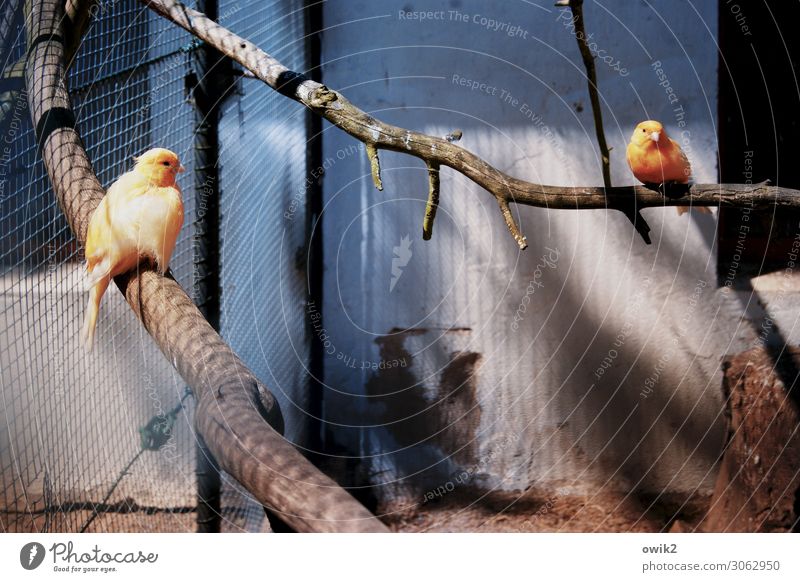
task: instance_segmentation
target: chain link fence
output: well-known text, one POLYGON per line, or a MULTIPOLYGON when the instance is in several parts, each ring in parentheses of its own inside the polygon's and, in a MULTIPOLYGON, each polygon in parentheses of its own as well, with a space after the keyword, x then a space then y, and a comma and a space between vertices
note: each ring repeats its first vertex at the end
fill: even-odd
MULTIPOLYGON (((78 247, 55 199, 36 146, 21 73, 26 44, 23 0, 6 0, 0 7, 0 456, 0 530, 5 531, 193 531, 196 510, 195 441, 192 426, 194 401, 182 380, 153 343, 119 293, 112 288, 103 301, 94 352, 86 354, 77 342, 86 302, 82 249, 78 247)), ((301 198, 306 169, 306 118, 304 110, 255 81, 240 80, 224 105, 219 131, 222 146, 220 177, 223 336, 258 376, 276 392, 288 421, 287 436, 301 445, 305 437, 302 411, 307 353, 303 321, 304 279, 301 257, 306 234, 304 202, 294 204, 294 220, 284 218, 284 209, 301 198)), ((170 265, 175 278, 190 293, 194 282, 195 222, 203 210, 193 179, 195 115, 186 82, 196 72, 196 40, 132 0, 104 0, 97 5, 93 23, 70 68, 69 85, 79 129, 99 179, 106 187, 132 166, 132 157, 153 146, 167 147, 178 153, 187 169, 180 181, 187 218, 170 265)), ((296 71, 308 70, 302 0, 266 2, 222 0, 219 5, 220 23, 268 48, 296 71)), ((227 477, 223 479, 223 531, 251 531, 264 528, 264 510, 227 477)))

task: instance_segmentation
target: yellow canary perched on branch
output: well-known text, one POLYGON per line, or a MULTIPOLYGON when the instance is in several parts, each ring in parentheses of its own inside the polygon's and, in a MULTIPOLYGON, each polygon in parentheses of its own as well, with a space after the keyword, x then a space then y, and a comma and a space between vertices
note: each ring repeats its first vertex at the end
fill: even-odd
POLYGON ((162 275, 167 270, 184 218, 184 211, 181 191, 175 179, 184 169, 175 153, 164 148, 153 148, 136 158, 134 168, 117 179, 111 186, 92 215, 89 224, 85 248, 87 275, 87 286, 91 291, 80 339, 87 350, 92 348, 100 302, 112 278, 136 267, 142 259, 150 259, 162 275))
MULTIPOLYGON (((691 176, 691 167, 688 159, 678 143, 668 136, 662 124, 653 120, 647 120, 638 124, 633 133, 630 142, 627 147, 627 161, 635 177, 645 184, 667 184, 671 183, 688 184, 691 176)), ((678 214, 681 215, 688 211, 690 207, 677 207, 678 214)), ((710 213, 709 209, 705 207, 693 207, 699 212, 710 213)))

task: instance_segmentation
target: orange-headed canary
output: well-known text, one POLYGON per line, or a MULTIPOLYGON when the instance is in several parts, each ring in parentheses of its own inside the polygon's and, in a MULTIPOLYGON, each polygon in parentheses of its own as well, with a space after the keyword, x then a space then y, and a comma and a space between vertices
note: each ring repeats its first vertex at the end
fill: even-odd
MULTIPOLYGON (((671 183, 688 184, 691 176, 691 167, 688 159, 678 143, 669 137, 661 123, 653 120, 647 120, 638 124, 632 134, 630 142, 627 147, 627 161, 635 177, 645 184, 667 184, 671 183)), ((690 207, 676 207, 679 215, 688 211, 690 207)), ((699 212, 710 213, 710 209, 703 207, 693 207, 699 212)))
POLYGON ((136 267, 142 258, 151 260, 162 275, 167 270, 184 218, 181 190, 176 182, 176 175, 184 170, 176 153, 162 148, 153 148, 136 158, 134 168, 117 179, 111 186, 91 217, 85 245, 86 264, 90 296, 80 338, 87 350, 91 350, 101 300, 112 278, 136 267))

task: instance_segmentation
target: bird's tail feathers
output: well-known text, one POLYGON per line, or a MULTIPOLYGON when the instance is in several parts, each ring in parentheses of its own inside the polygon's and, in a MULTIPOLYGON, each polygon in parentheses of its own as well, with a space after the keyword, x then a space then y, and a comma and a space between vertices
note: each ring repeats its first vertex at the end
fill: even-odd
POLYGON ((105 258, 99 263, 97 263, 90 271, 87 263, 87 277, 85 283, 85 290, 88 291, 92 290, 99 281, 109 278, 111 268, 111 264, 109 258, 105 258))
POLYGON ((109 284, 109 280, 106 278, 98 281, 91 290, 83 325, 81 330, 80 339, 82 345, 87 352, 91 352, 94 338, 101 299, 109 284))

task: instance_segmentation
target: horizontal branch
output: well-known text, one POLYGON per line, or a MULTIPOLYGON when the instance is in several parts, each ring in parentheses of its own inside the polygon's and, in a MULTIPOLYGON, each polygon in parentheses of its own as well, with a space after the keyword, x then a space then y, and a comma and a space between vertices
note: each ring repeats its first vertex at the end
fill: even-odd
POLYGON ((257 46, 175 0, 139 0, 145 5, 239 63, 254 76, 282 94, 304 105, 350 135, 372 148, 401 152, 421 159, 428 165, 449 167, 465 176, 494 196, 498 202, 508 226, 521 248, 526 246, 525 238, 518 232, 508 203, 555 209, 611 209, 623 211, 664 206, 720 206, 762 208, 777 206, 800 207, 800 191, 761 184, 752 185, 732 184, 695 184, 690 187, 680 186, 668 189, 665 195, 656 188, 647 186, 603 187, 568 187, 537 184, 515 178, 497 169, 481 158, 448 140, 384 123, 350 103, 342 94, 289 69, 257 46))
MULTIPOLYGON (((197 428, 222 468, 252 493, 260 503, 278 513, 284 521, 300 532, 359 531, 387 531, 386 527, 347 492, 315 467, 281 435, 283 420, 275 398, 212 328, 185 292, 171 276, 163 277, 149 267, 142 265, 136 270, 115 278, 115 282, 138 318, 166 357, 191 387, 197 400, 196 419, 197 428)), ((61 0, 34 0, 26 37, 39 40, 29 50, 26 68, 28 99, 33 125, 42 135, 37 135, 43 160, 60 205, 79 243, 84 244, 90 217, 104 195, 76 129, 65 79, 64 48, 60 38, 62 15, 61 0)))

